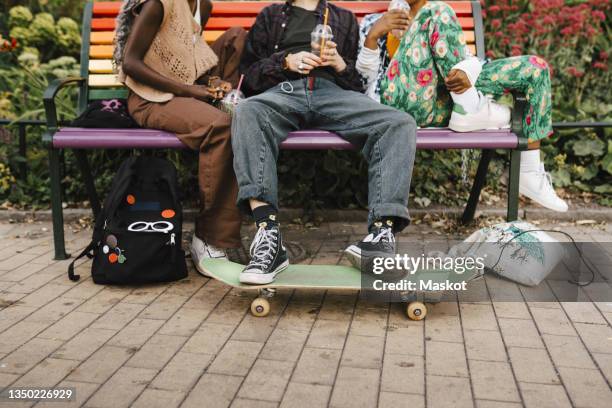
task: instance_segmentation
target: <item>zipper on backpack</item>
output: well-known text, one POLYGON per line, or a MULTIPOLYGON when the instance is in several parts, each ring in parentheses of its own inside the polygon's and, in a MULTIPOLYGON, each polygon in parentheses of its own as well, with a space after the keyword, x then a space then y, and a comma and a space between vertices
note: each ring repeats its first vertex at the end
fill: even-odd
POLYGON ((172 233, 170 237, 171 253, 171 259, 172 263, 174 263, 176 259, 176 253, 177 251, 175 247, 176 243, 175 238, 175 233, 172 233))

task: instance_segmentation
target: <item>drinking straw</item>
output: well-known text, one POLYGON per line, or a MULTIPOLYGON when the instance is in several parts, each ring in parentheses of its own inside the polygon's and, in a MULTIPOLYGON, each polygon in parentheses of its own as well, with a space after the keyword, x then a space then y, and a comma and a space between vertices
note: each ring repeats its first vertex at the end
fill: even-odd
MULTIPOLYGON (((323 24, 325 26, 327 26, 329 13, 329 9, 326 7, 324 15, 324 19, 323 24)), ((325 44, 325 36, 323 35, 321 39, 320 51, 320 55, 323 56, 323 52, 325 44)))
POLYGON ((240 91, 242 83, 244 78, 244 74, 243 73, 240 77, 239 82, 236 89, 238 91, 240 91))

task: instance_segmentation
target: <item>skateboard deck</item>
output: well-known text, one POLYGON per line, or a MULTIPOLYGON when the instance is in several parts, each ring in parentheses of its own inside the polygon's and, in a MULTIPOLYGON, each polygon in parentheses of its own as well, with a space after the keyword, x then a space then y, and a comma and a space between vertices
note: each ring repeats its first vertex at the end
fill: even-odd
POLYGON ((240 272, 244 269, 244 265, 225 260, 211 259, 202 260, 201 265, 205 272, 214 278, 222 282, 231 286, 243 289, 291 288, 334 289, 341 289, 352 290, 361 288, 361 274, 359 270, 349 266, 331 265, 304 265, 300 264, 292 265, 276 276, 275 281, 269 284, 259 285, 252 285, 240 283, 239 278, 240 272))

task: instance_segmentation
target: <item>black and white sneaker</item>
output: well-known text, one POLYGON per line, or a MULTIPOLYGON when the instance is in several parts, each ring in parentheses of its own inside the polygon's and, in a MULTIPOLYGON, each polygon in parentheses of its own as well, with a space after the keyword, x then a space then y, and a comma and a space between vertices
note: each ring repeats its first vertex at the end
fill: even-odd
POLYGON ((390 257, 394 257, 396 252, 395 238, 393 232, 393 227, 392 223, 386 224, 381 221, 375 223, 370 234, 366 236, 363 240, 346 248, 344 252, 354 267, 361 270, 367 269, 367 265, 362 264, 364 261, 379 257, 385 258, 390 257))
POLYGON ((267 284, 273 282, 277 274, 281 272, 289 266, 289 262, 286 249, 282 243, 282 238, 278 225, 271 228, 266 228, 266 223, 261 223, 256 235, 250 247, 251 260, 241 273, 240 278, 240 283, 252 284, 256 285, 261 284, 267 284))

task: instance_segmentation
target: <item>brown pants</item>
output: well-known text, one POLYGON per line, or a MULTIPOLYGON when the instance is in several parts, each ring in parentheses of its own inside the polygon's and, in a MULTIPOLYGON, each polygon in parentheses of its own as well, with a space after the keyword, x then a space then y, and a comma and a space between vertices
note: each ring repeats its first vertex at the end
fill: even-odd
MULTIPOLYGON (((241 216, 236 205, 237 185, 233 167, 233 159, 230 129, 231 119, 229 115, 202 101, 193 98, 175 97, 166 103, 158 103, 147 101, 131 91, 128 100, 128 110, 135 121, 142 127, 166 130, 175 133, 180 140, 192 149, 199 151, 199 169, 200 211, 196 219, 196 235, 207 243, 222 248, 235 248, 241 246, 240 235, 241 216)), ((240 28, 232 28, 222 35, 212 46, 219 59, 219 63, 209 74, 219 76, 236 87, 239 78, 238 67, 247 32, 240 28)))

